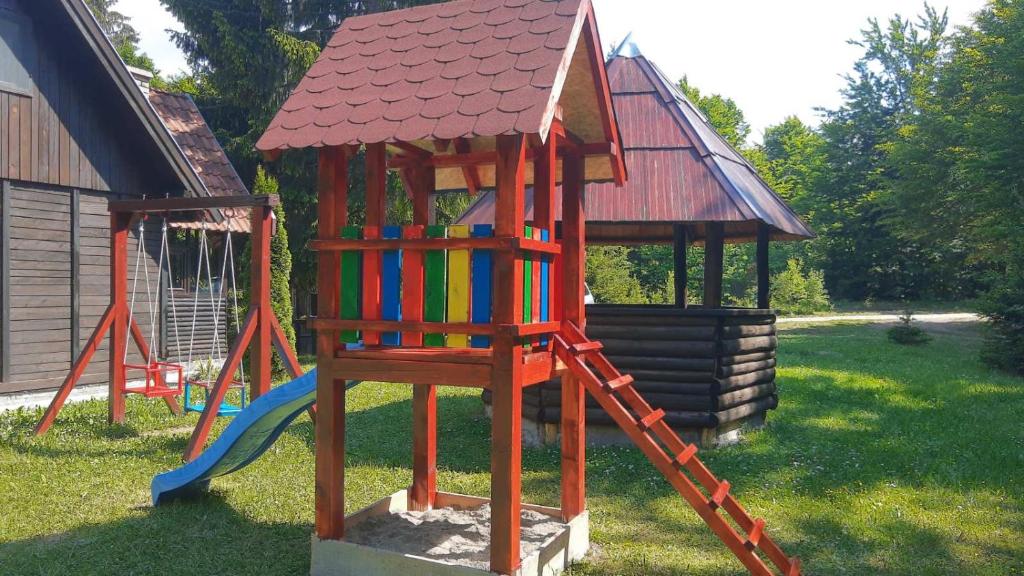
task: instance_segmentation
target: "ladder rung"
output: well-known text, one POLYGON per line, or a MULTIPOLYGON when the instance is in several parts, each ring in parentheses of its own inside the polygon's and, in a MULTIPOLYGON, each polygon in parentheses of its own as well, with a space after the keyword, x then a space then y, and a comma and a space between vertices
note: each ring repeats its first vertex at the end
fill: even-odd
POLYGON ((575 344, 570 347, 571 352, 575 355, 577 355, 588 352, 604 350, 601 342, 597 341, 591 341, 578 344, 575 344))
POLYGON ((607 390, 614 392, 621 388, 629 385, 633 383, 633 377, 629 375, 625 375, 610 381, 606 382, 604 385, 607 390))
POLYGON ((698 451, 696 444, 689 444, 674 460, 674 464, 678 467, 683 467, 695 456, 698 451))
POLYGON ((729 493, 730 486, 729 482, 722 480, 719 484, 716 490, 707 504, 714 510, 720 507, 729 493))
POLYGON ((794 557, 790 559, 790 568, 787 572, 786 576, 801 576, 801 562, 798 557, 794 557))
POLYGON ((639 425, 640 429, 645 431, 649 429, 657 422, 663 419, 667 415, 661 408, 652 412, 640 420, 639 425))
POLYGON ((758 545, 763 534, 765 523, 764 519, 755 519, 753 526, 744 545, 747 549, 751 551, 755 550, 758 545))

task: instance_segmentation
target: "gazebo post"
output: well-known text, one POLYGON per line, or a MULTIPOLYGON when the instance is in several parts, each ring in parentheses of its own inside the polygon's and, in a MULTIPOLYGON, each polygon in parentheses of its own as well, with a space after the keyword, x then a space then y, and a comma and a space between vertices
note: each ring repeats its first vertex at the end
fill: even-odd
MULTIPOLYGON (((492 376, 493 409, 492 426, 491 497, 491 540, 490 571, 510 575, 520 565, 522 398, 523 342, 508 332, 499 332, 493 341, 492 376)), ((522 237, 524 233, 524 212, 526 149, 526 137, 522 134, 497 136, 495 237, 522 237)), ((494 254, 494 300, 493 320, 496 325, 510 325, 520 323, 523 317, 523 260, 519 253, 503 249, 494 254)))
POLYGON ((722 307, 722 293, 724 257, 724 224, 720 222, 710 222, 706 224, 705 243, 704 284, 704 300, 703 304, 705 309, 716 309, 722 307))
MULTIPOLYGON (((341 539, 344 535, 345 380, 338 380, 330 370, 319 370, 317 378, 317 405, 315 459, 315 534, 322 539, 341 539)), ((337 147, 328 147, 320 149, 318 187, 319 216, 318 237, 322 240, 332 240, 347 220, 348 157, 346 149, 337 147)), ((320 251, 318 255, 318 318, 337 318, 339 313, 340 267, 340 252, 320 251)), ((338 331, 321 329, 317 333, 318 366, 328 366, 334 360, 338 331)))
POLYGON ((756 256, 757 270, 757 308, 762 309, 766 309, 770 308, 770 285, 769 252, 770 230, 767 224, 762 222, 758 224, 757 237, 757 252, 756 256))
POLYGON ((111 212, 110 277, 110 308, 112 312, 109 345, 108 423, 123 423, 125 418, 125 399, 124 392, 126 384, 124 365, 128 334, 128 311, 127 288, 128 263, 127 246, 132 214, 127 212, 111 212))
POLYGON ((687 246, 688 242, 688 233, 685 224, 679 223, 673 224, 673 243, 674 277, 675 306, 681 308, 688 308, 688 296, 687 292, 688 278, 687 246))

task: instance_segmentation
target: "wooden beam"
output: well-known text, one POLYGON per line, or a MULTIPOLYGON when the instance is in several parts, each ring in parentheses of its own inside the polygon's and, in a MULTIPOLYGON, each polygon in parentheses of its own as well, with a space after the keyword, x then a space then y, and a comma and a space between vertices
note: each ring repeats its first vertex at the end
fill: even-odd
POLYGON ((756 257, 757 263, 757 307, 760 309, 766 309, 770 308, 770 268, 769 253, 770 231, 769 226, 763 223, 759 223, 757 234, 757 253, 756 257))
MULTIPOLYGON (((382 229, 386 222, 387 210, 386 185, 387 177, 385 144, 368 144, 366 148, 365 158, 366 166, 366 195, 365 226, 363 230, 364 238, 371 242, 379 242, 382 229)), ((365 251, 363 255, 362 286, 362 318, 369 320, 377 320, 381 318, 381 275, 382 253, 379 249, 365 251)), ((365 345, 376 345, 380 343, 380 333, 372 330, 364 330, 361 336, 365 345)))
POLYGON ((234 375, 240 365, 257 329, 259 310, 253 308, 249 310, 236 338, 230 349, 213 388, 208 395, 202 412, 184 453, 183 457, 186 462, 190 462, 199 456, 204 448, 213 424, 217 417, 221 405, 228 390, 234 379, 234 375))
POLYGON ((309 242, 309 249, 316 251, 367 251, 371 252, 383 250, 411 250, 418 251, 464 249, 472 250, 479 249, 532 252, 553 255, 561 253, 561 249, 556 243, 544 242, 531 238, 495 237, 483 237, 479 238, 415 238, 393 239, 361 239, 349 240, 345 239, 315 240, 309 242))
POLYGON ((392 142, 387 144, 398 149, 407 154, 415 158, 423 159, 432 156, 431 152, 413 144, 405 142, 392 142))
POLYGON ((35 435, 44 434, 52 425, 58 414, 97 350, 102 343, 110 327, 114 317, 114 310, 109 304, 85 346, 74 362, 71 369, 34 430, 35 435))
POLYGON ((688 308, 688 296, 687 292, 688 280, 688 267, 687 256, 688 234, 686 225, 679 223, 673 224, 673 251, 674 273, 675 306, 681 308, 688 308))
MULTIPOLYGON (((549 137, 535 155, 534 166, 534 187, 533 205, 534 211, 533 226, 550 232, 552 238, 554 237, 555 221, 555 213, 554 206, 557 177, 557 156, 558 152, 556 138, 549 137)), ((561 126, 560 122, 555 122, 553 126, 561 126)))
POLYGON ((483 336, 506 335, 523 337, 550 334, 558 331, 561 325, 557 322, 551 322, 524 324, 483 324, 440 322, 368 320, 357 319, 351 320, 318 318, 309 321, 307 325, 318 330, 371 330, 377 332, 440 333, 451 333, 483 336))
POLYGON ((276 349, 284 364, 287 371, 292 378, 297 378, 304 373, 298 360, 294 350, 287 338, 278 319, 273 312, 270 316, 272 323, 272 339, 276 349))
MULTIPOLYGON (((335 350, 338 342, 338 331, 331 329, 318 329, 316 334, 318 371, 317 380, 317 404, 315 456, 315 530, 318 537, 324 539, 341 539, 344 534, 344 466, 345 444, 345 382, 332 374, 335 350)), ((318 238, 324 241, 337 237, 347 220, 348 154, 344 148, 325 148, 319 152, 318 191, 319 215, 318 238)), ((318 319, 336 320, 339 316, 340 279, 340 253, 320 252, 318 256, 318 319)))
MULTIPOLYGON (((562 254, 561 261, 562 273, 562 318, 581 329, 585 326, 586 316, 584 296, 585 258, 584 172, 584 159, 576 154, 563 157, 562 254)), ((585 511, 585 400, 583 382, 567 371, 562 378, 562 408, 560 420, 561 436, 561 507, 564 520, 570 520, 585 511)))
POLYGON ((71 219, 71 229, 70 233, 71 247, 70 251, 71 265, 70 275, 71 301, 71 331, 70 335, 71 345, 71 358, 77 358, 81 350, 80 327, 80 299, 81 286, 80 269, 81 253, 80 214, 80 190, 76 188, 71 191, 70 199, 71 219))
POLYGON ((704 309, 711 309, 721 308, 723 295, 724 237, 724 224, 719 222, 711 222, 706 224, 704 275, 704 309))
POLYGON ((127 251, 127 243, 132 216, 127 212, 111 212, 110 219, 110 305, 113 314, 110 331, 109 355, 108 421, 112 423, 124 422, 125 410, 125 399, 124 395, 125 383, 124 358, 127 341, 127 322, 128 318, 127 287, 128 260, 127 251))
POLYGON ((159 213, 237 208, 273 207, 280 203, 278 195, 262 195, 254 196, 247 195, 243 196, 201 197, 172 198, 112 201, 108 203, 108 210, 113 213, 119 212, 142 213, 159 213))
POLYGON ((271 242, 273 222, 271 206, 253 208, 251 215, 251 250, 249 303, 250 309, 258 312, 253 340, 253 348, 250 352, 250 399, 254 400, 270 391, 272 376, 272 340, 271 335, 273 310, 271 304, 271 242))
MULTIPOLYGON (((464 166, 463 172, 467 185, 467 190, 470 196, 476 196, 482 187, 479 172, 477 166, 464 166)), ((464 138, 457 138, 454 143, 455 151, 460 154, 466 154, 471 152, 470 143, 464 138)))
MULTIPOLYGON (((437 490, 436 472, 437 464, 437 410, 436 381, 413 389, 413 480, 409 495, 409 507, 414 510, 429 510, 434 506, 437 490)), ((411 250, 405 253, 402 275, 403 287, 402 318, 407 321, 422 322, 424 317, 424 253, 411 250)), ((436 186, 436 172, 431 166, 419 166, 412 172, 415 178, 414 191, 413 227, 405 231, 408 236, 422 238, 430 217, 429 203, 434 201, 432 195, 436 186)), ((404 331, 402 335, 402 345, 407 346, 422 346, 424 332, 404 331)))
MULTIPOLYGON (((522 379, 522 340, 502 334, 493 339, 492 405, 491 520, 491 544, 490 571, 506 574, 514 572, 520 563, 521 449, 522 379)), ((524 135, 498 136, 497 143, 495 218, 495 235, 501 237, 521 237, 525 234, 524 209, 526 155, 526 139, 524 135)), ((523 321, 523 259, 512 252, 497 252, 494 256, 494 323, 513 324, 523 321)))

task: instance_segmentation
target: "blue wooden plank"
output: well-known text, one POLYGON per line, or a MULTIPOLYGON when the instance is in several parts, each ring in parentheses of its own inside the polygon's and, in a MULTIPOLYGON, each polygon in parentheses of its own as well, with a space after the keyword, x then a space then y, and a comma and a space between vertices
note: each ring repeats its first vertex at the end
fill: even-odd
MULTIPOLYGON (((471 261, 472 273, 471 322, 477 324, 490 324, 492 317, 492 294, 493 256, 491 250, 473 250, 471 261)), ((493 236, 493 227, 489 225, 474 225, 470 236, 477 238, 493 236)), ((471 348, 490 348, 490 338, 486 336, 471 336, 471 348)))
MULTIPOLYGON (((546 256, 541 259, 540 280, 540 322, 546 322, 550 320, 550 277, 551 257, 546 256)), ((541 240, 545 242, 549 241, 550 235, 548 230, 541 230, 541 240)), ((541 337, 540 342, 541 346, 546 346, 548 342, 548 337, 541 337)))
MULTIPOLYGON (((400 279, 401 275, 401 250, 387 250, 383 251, 381 287, 382 319, 386 321, 401 321, 400 279)), ((401 346, 400 332, 386 332, 381 335, 383 346, 401 346)), ((400 239, 402 235, 402 230, 400 226, 386 226, 382 228, 382 239, 400 239)))

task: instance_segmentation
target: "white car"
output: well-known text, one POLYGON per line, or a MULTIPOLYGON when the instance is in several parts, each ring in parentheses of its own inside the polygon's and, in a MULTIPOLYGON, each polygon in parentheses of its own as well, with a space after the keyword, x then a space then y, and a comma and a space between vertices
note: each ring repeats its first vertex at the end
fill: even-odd
POLYGON ((584 287, 584 305, 591 305, 595 304, 595 299, 589 288, 589 286, 585 284, 584 287))

